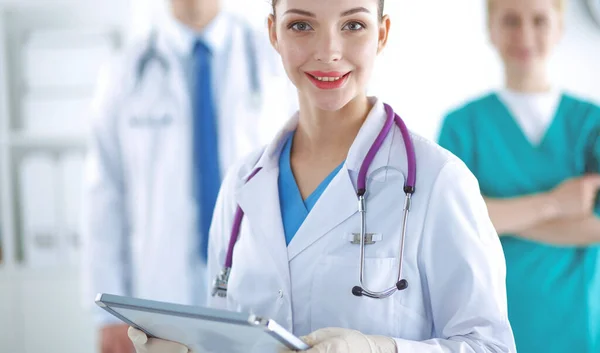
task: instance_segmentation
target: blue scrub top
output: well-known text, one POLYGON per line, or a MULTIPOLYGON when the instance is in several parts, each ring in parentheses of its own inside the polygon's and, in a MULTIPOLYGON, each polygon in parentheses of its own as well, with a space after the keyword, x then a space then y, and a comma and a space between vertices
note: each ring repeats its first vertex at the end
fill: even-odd
MULTIPOLYGON (((524 134, 506 106, 501 102, 496 94, 491 94, 467 104, 445 118, 438 142, 463 160, 478 179, 483 196, 497 198, 513 197, 548 191, 569 178, 580 176, 587 172, 600 172, 598 165, 600 154, 600 107, 567 95, 563 95, 555 116, 540 144, 532 145, 524 134)), ((568 352, 589 353, 600 352, 600 246, 578 247, 560 247, 542 244, 507 235, 501 238, 507 264, 507 287, 509 315, 519 353, 563 353, 568 352)))
POLYGON ((336 167, 307 198, 303 200, 291 168, 291 164, 290 159, 293 134, 292 133, 286 142, 280 156, 279 163, 279 171, 278 186, 282 221, 287 245, 289 244, 300 227, 331 181, 335 177, 342 167, 343 163, 336 167))

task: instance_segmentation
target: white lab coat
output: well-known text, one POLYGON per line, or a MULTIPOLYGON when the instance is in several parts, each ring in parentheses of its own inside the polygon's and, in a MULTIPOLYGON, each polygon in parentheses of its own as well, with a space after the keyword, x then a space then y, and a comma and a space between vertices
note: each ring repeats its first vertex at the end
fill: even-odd
MULTIPOLYGON (((187 78, 172 48, 173 40, 168 31, 160 29, 156 43, 158 52, 168 62, 169 72, 165 71, 156 59, 151 61, 141 81, 136 76, 138 65, 149 44, 145 40, 127 49, 101 87, 92 122, 92 133, 86 172, 84 209, 83 256, 84 301, 92 305, 97 292, 103 292, 187 304, 205 304, 206 282, 205 266, 199 256, 197 221, 192 168, 192 113, 187 78)), ((218 108, 220 152, 222 175, 233 162, 270 140, 285 122, 283 118, 297 109, 296 96, 265 33, 252 33, 261 88, 260 100, 251 93, 245 41, 248 28, 237 18, 220 19, 227 28, 222 40, 230 39, 231 51, 227 65, 228 76, 218 78, 220 100, 214 105, 218 108)), ((109 316, 99 314, 102 321, 112 321, 109 316)))
MULTIPOLYGON (((299 336, 321 328, 340 327, 356 329, 366 334, 384 335, 397 339, 398 352, 440 353, 453 352, 516 352, 513 336, 507 317, 504 257, 498 237, 489 218, 475 178, 460 160, 434 143, 412 133, 417 161, 416 189, 409 218, 403 264, 403 277, 408 280, 408 288, 384 300, 353 296, 350 289, 358 284, 359 264, 359 246, 349 243, 349 234, 360 231, 360 221, 357 209, 356 182, 361 163, 383 125, 385 114, 382 102, 377 102, 353 143, 344 166, 331 182, 287 247, 282 226, 278 192, 278 159, 287 135, 297 127, 297 116, 293 118, 264 152, 256 152, 232 169, 224 182, 213 220, 209 251, 209 273, 211 280, 218 274, 224 263, 235 209, 238 203, 245 213, 238 242, 235 247, 227 299, 211 297, 211 306, 236 311, 250 312, 273 319, 299 336), (243 181, 256 166, 263 168, 248 184, 243 181)), ((365 273, 368 288, 376 291, 392 286, 396 279, 404 199, 403 186, 407 172, 407 160, 400 130, 394 127, 368 170, 367 231, 379 234, 381 242, 366 246, 365 273)))

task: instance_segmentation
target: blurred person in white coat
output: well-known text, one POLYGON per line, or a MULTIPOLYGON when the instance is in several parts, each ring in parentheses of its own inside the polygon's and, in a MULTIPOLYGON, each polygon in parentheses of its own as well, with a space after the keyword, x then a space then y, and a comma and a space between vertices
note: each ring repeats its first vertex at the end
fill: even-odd
MULTIPOLYGON (((266 35, 255 30, 242 20, 221 10, 219 0, 170 0, 171 13, 160 20, 158 25, 147 37, 126 48, 107 74, 101 77, 92 123, 90 147, 86 167, 83 242, 83 268, 84 302, 93 305, 95 295, 100 292, 188 304, 203 305, 206 299, 206 258, 208 230, 222 176, 233 161, 271 139, 297 105, 295 93, 266 35)), ((127 337, 127 327, 99 310, 95 317, 98 326, 101 353, 129 353, 134 350, 127 337)))

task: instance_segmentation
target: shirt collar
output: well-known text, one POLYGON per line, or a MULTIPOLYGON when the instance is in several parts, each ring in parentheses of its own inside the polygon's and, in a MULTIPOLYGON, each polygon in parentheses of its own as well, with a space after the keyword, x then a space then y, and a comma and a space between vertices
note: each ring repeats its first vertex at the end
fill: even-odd
POLYGON ((179 56, 186 57, 192 55, 196 40, 201 39, 208 46, 210 50, 217 54, 222 52, 225 48, 228 32, 228 16, 221 11, 207 26, 201 33, 197 32, 191 28, 178 21, 172 14, 164 17, 161 22, 161 27, 165 32, 169 40, 169 44, 179 56))

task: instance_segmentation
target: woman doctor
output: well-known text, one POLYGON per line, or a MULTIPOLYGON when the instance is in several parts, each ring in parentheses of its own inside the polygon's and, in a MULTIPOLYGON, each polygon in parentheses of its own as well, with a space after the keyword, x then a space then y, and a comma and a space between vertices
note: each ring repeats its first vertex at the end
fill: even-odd
MULTIPOLYGON (((238 239, 234 246, 226 296, 214 296, 210 306, 237 311, 250 312, 273 319, 297 335, 309 335, 304 339, 313 347, 309 352, 363 353, 368 352, 462 353, 515 352, 512 332, 507 318, 504 261, 498 237, 489 218, 475 178, 460 160, 430 141, 394 126, 386 133, 391 110, 376 98, 367 97, 365 91, 376 57, 386 45, 391 20, 383 14, 383 0, 279 0, 273 2, 273 14, 269 19, 270 38, 298 92, 300 110, 265 149, 252 154, 231 169, 225 180, 218 200, 210 236, 209 273, 216 278, 225 264, 237 207, 244 213, 238 239), (361 168, 366 174, 366 230, 369 240, 364 247, 364 281, 360 289, 361 245, 351 242, 361 231, 361 212, 357 211, 358 196, 363 188, 361 168), (404 204, 410 206, 405 239, 402 243, 404 204), (392 290, 377 298, 371 298, 368 291, 383 291, 391 286, 392 290), (368 153, 376 142, 382 142, 376 154, 368 153), (413 174, 415 164, 410 152, 413 147, 416 159, 416 181, 413 174), (414 189, 410 202, 405 202, 405 191, 410 192, 414 189), (401 263, 403 281, 398 281, 398 267, 401 263)), ((138 352, 164 353, 187 352, 187 348, 176 343, 146 338, 140 331, 130 329, 130 336, 138 352)))
POLYGON ((488 2, 491 39, 504 63, 506 81, 505 88, 469 102, 447 116, 440 135, 440 143, 462 159, 478 179, 493 222, 501 238, 507 264, 507 284, 509 316, 514 332, 519 353, 600 352, 600 227, 599 208, 594 206, 600 186, 598 163, 600 150, 600 107, 561 91, 551 84, 546 69, 547 58, 562 35, 565 0, 492 0, 488 2))

